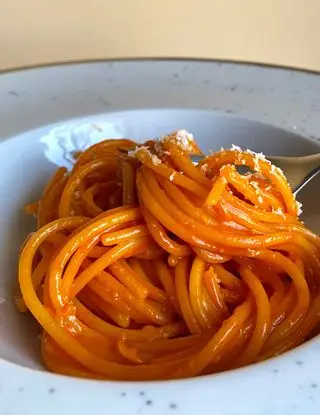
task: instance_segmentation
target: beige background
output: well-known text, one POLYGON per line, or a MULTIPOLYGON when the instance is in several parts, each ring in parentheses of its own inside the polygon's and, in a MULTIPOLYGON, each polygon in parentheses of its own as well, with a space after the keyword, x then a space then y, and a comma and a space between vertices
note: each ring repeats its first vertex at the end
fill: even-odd
POLYGON ((110 0, 0 0, 0 69, 56 62, 90 59, 140 57, 181 57, 226 59, 251 61, 300 67, 316 70, 320 70, 320 0, 110 0))

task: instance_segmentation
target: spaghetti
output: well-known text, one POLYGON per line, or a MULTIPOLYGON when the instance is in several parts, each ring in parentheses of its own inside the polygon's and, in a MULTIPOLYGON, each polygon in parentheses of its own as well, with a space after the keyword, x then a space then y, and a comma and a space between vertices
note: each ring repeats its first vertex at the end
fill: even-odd
POLYGON ((36 214, 38 228, 25 242, 19 261, 19 290, 15 298, 20 311, 30 311, 42 328, 41 342, 42 358, 48 370, 62 374, 101 379, 129 380, 172 379, 208 374, 239 367, 280 354, 300 344, 317 333, 320 321, 320 269, 319 258, 320 240, 298 220, 298 205, 282 172, 261 155, 235 147, 209 155, 199 164, 193 164, 189 155, 201 153, 192 136, 183 129, 170 135, 139 145, 130 140, 105 140, 78 154, 71 172, 60 167, 47 185, 39 202, 27 206, 26 212, 36 214), (252 173, 241 176, 235 166, 247 166, 252 173))

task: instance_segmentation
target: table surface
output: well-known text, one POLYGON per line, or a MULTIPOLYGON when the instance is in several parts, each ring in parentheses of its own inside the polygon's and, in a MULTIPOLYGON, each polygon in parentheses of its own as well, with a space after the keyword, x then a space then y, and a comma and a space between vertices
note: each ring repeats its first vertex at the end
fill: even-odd
POLYGON ((318 45, 319 33, 320 2, 316 0, 163 0, 54 0, 0 0, 0 70, 59 62, 110 58, 165 57, 198 58, 250 61, 320 70, 320 49, 318 45))

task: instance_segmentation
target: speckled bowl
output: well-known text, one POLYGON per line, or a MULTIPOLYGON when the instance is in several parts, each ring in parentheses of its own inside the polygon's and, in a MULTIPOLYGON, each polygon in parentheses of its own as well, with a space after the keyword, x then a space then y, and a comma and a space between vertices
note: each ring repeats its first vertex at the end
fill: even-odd
MULTIPOLYGON (((69 152, 77 149, 81 149, 105 137, 130 137, 139 140, 164 134, 179 128, 186 128, 194 134, 204 151, 234 144, 267 154, 301 155, 319 151, 320 145, 314 138, 320 135, 319 113, 320 109, 320 79, 317 75, 279 69, 227 63, 170 61, 140 61, 136 62, 92 63, 33 69, 0 74, 0 143, 1 177, 0 182, 1 212, 0 229, 1 233, 0 260, 2 274, 0 280, 0 415, 84 414, 149 414, 160 415, 168 413, 187 415, 214 412, 220 415, 258 415, 317 414, 320 402, 318 387, 320 383, 320 338, 316 338, 288 353, 263 363, 220 374, 179 381, 161 382, 100 382, 63 377, 46 372, 41 364, 39 352, 38 328, 30 316, 17 314, 11 298, 16 275, 18 250, 21 242, 34 225, 33 221, 25 216, 22 209, 23 205, 37 197, 56 165, 69 165, 69 152)), ((304 206, 304 220, 316 231, 320 230, 319 193, 319 182, 317 178, 298 196, 304 206)))

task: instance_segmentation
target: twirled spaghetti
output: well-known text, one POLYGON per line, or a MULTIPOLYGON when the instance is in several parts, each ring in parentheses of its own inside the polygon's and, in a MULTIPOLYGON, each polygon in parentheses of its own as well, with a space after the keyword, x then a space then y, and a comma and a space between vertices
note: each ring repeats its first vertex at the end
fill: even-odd
POLYGON ((298 345, 316 333, 320 322, 320 271, 319 256, 320 240, 298 220, 297 203, 282 172, 260 155, 234 147, 210 155, 197 165, 192 163, 190 154, 200 152, 191 135, 183 129, 159 140, 151 140, 140 146, 130 140, 106 140, 79 154, 71 171, 60 168, 47 185, 39 202, 27 206, 27 211, 36 215, 39 227, 25 242, 19 261, 19 291, 15 298, 20 311, 30 311, 42 327, 42 358, 47 368, 54 372, 92 378, 136 380, 179 378, 211 373, 238 367, 277 355, 298 345), (248 167, 252 173, 244 175, 238 174, 237 165, 248 167))

